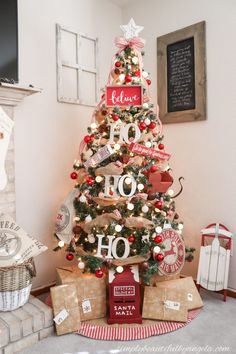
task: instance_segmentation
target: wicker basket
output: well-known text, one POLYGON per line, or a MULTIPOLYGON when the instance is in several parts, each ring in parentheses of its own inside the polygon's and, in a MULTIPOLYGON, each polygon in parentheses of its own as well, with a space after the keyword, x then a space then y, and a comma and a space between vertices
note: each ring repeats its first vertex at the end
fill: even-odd
POLYGON ((7 267, 0 268, 0 311, 11 311, 16 309, 22 306, 27 302, 29 297, 32 284, 32 279, 36 274, 35 267, 33 259, 31 259, 26 262, 17 266, 7 267))

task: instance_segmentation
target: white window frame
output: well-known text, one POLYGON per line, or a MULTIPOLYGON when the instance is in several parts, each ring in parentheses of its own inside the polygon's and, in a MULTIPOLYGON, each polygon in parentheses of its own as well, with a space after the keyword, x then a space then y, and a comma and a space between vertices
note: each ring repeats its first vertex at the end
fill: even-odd
POLYGON ((79 33, 67 27, 63 26, 59 24, 56 24, 56 45, 57 67, 57 98, 59 102, 75 104, 89 106, 96 106, 98 101, 99 85, 98 60, 98 38, 86 35, 88 34, 79 33), (62 31, 72 34, 76 36, 76 62, 72 62, 66 61, 62 59, 62 52, 61 45, 62 47, 61 35, 62 31), (72 69, 76 69, 76 75, 77 93, 76 98, 69 97, 63 96, 63 86, 62 75, 63 67, 71 68, 72 69), (81 93, 83 89, 81 86, 81 78, 84 72, 94 74, 95 76, 95 85, 94 89, 95 97, 95 101, 91 102, 90 100, 81 100, 81 93), (81 65, 80 61, 81 39, 86 39, 92 41, 94 44, 94 59, 95 67, 88 67, 85 65, 81 65))

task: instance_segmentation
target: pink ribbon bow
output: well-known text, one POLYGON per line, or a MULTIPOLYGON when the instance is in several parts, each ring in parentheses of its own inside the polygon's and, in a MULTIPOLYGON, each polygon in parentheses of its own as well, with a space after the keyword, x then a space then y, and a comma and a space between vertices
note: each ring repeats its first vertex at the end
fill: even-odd
POLYGON ((139 37, 135 37, 130 39, 127 39, 123 37, 116 37, 115 40, 115 45, 121 50, 128 46, 135 49, 139 49, 143 48, 145 44, 145 40, 139 37))

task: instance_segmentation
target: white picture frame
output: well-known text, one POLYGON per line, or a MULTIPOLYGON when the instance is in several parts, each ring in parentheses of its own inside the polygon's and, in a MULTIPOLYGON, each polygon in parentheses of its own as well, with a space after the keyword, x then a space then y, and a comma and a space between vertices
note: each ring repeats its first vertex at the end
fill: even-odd
POLYGON ((99 87, 98 58, 98 38, 90 36, 86 34, 80 33, 59 24, 56 24, 56 46, 57 68, 57 98, 58 102, 90 106, 95 107, 98 101, 99 87))

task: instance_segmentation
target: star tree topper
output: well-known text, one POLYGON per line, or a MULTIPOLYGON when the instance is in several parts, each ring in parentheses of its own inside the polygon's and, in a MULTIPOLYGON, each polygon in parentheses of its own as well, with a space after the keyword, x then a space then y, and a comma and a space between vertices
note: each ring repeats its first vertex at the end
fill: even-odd
POLYGON ((124 32, 124 36, 126 39, 130 39, 136 37, 138 37, 139 32, 141 32, 144 28, 145 27, 136 25, 132 17, 127 25, 121 25, 120 27, 123 32, 124 32))

